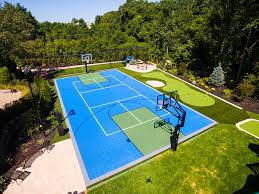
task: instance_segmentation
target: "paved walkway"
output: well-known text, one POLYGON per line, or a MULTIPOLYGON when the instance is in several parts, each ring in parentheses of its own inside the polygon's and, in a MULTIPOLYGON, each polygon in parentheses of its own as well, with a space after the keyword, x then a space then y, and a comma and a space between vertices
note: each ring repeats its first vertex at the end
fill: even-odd
POLYGON ((73 192, 77 191, 79 193, 86 190, 86 186, 80 168, 72 143, 73 142, 69 139, 55 144, 55 146, 49 153, 46 151, 34 161, 31 167, 25 170, 32 172, 23 182, 18 180, 18 184, 13 181, 8 187, 4 194, 66 194, 69 192, 73 192))
POLYGON ((3 109, 6 104, 9 103, 10 103, 19 99, 20 97, 21 99, 22 93, 20 91, 14 92, 16 93, 11 93, 11 90, 0 90, 0 108, 2 108, 3 109))

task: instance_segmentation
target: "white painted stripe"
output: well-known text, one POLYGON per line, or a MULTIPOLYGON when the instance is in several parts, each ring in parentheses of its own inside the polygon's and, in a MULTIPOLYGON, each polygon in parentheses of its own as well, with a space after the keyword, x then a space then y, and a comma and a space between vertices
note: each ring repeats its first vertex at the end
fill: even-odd
POLYGON ((86 93, 90 93, 95 91, 102 90, 115 87, 123 85, 124 84, 118 84, 116 85, 105 87, 95 89, 82 92, 81 93, 81 94, 86 93))
POLYGON ((107 134, 102 126, 99 122, 95 115, 94 115, 92 111, 82 96, 82 95, 77 88, 74 83, 73 84, 77 91, 80 96, 89 110, 92 115, 95 119, 98 124, 101 128, 105 135, 107 136, 107 134))
POLYGON ((160 118, 163 117, 168 116, 166 115, 171 115, 168 113, 166 114, 165 114, 159 117, 156 117, 152 119, 145 121, 135 125, 122 129, 118 131, 113 132, 108 134, 107 136, 114 135, 115 134, 126 130, 132 128, 146 123, 160 118))
POLYGON ((101 104, 96 106, 90 107, 92 109, 103 106, 110 104, 112 104, 120 102, 134 98, 141 96, 142 95, 138 95, 131 97, 122 99, 120 100, 114 101, 107 103, 101 104))
MULTIPOLYGON (((112 75, 110 76, 112 77, 126 86, 137 93, 142 96, 155 105, 157 104, 144 95, 140 93, 133 88, 129 86, 123 82, 112 75)), ((169 110, 168 112, 165 108, 164 110, 169 113, 169 110)))
POLYGON ((217 96, 207 91, 200 88, 199 87, 192 84, 180 78, 178 78, 178 77, 171 74, 159 68, 157 68, 158 70, 163 72, 183 82, 196 88, 206 93, 207 94, 211 95, 212 96, 225 102, 226 103, 227 103, 239 109, 243 109, 243 108, 236 105, 232 103, 217 96))
POLYGON ((95 80, 97 79, 93 79, 95 83, 96 83, 102 88, 104 87, 99 83, 95 80))
MULTIPOLYGON (((76 83, 81 82, 87 80, 94 80, 98 79, 96 80, 101 79, 101 77, 99 78, 95 78, 83 79, 79 81, 75 81, 71 83, 76 83)), ((112 77, 109 75, 107 76, 102 76, 105 77, 112 77)), ((65 78, 61 78, 59 79, 63 79, 65 78)))
POLYGON ((137 120, 138 120, 139 123, 143 122, 140 120, 130 111, 121 103, 119 102, 120 105, 128 112, 137 120))
MULTIPOLYGON (((236 122, 236 127, 240 130, 258 139, 259 139, 259 137, 249 132, 242 128, 241 128, 240 124, 241 125, 247 122, 251 121, 255 121, 259 123, 259 120, 253 119, 249 118, 251 119, 248 119, 241 121, 237 123, 236 122)), ((259 131, 259 128, 258 129, 259 131)))

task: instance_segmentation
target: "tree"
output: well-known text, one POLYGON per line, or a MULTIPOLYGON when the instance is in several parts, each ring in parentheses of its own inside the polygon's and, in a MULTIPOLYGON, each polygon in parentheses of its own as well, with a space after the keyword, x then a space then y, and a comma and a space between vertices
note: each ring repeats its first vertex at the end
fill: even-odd
POLYGON ((213 71, 209 77, 209 84, 216 86, 220 86, 224 84, 225 83, 224 78, 225 78, 224 73, 224 71, 223 71, 220 63, 219 66, 215 67, 213 71))

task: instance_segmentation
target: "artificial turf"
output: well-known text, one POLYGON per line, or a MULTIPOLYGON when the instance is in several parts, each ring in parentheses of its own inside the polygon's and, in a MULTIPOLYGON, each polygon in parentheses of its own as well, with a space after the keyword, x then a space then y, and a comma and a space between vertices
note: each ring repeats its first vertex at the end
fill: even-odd
MULTIPOLYGON (((259 162, 258 157, 251 147, 259 144, 259 140, 249 135, 238 130, 234 124, 242 120, 252 117, 259 117, 259 114, 252 114, 234 107, 218 99, 212 97, 216 103, 210 106, 201 106, 187 105, 190 107, 206 115, 219 122, 219 124, 202 134, 191 140, 179 145, 176 153, 169 150, 146 162, 130 170, 96 186, 90 188, 88 193, 139 193, 143 194, 148 193, 218 193, 232 193, 240 190, 246 185, 247 190, 246 193, 250 193, 255 192, 258 187, 256 183, 258 179, 248 167, 247 164, 255 164, 259 162)), ((141 73, 134 72, 124 69, 119 70, 145 83, 149 78, 143 77, 141 73)), ((169 79, 176 79, 165 74, 157 79, 167 83, 169 79), (166 79, 162 79, 165 75, 166 79)), ((199 92, 196 88, 189 86, 190 88, 199 92)), ((160 92, 167 92, 160 87, 160 92)), ((179 92, 181 96, 181 88, 179 88, 179 92)))
POLYGON ((146 78, 152 79, 154 78, 163 80, 166 84, 162 89, 167 92, 170 92, 176 90, 179 92, 181 101, 188 105, 199 106, 210 106, 214 104, 215 102, 215 100, 209 95, 203 92, 198 91, 192 88, 188 85, 176 79, 173 79, 167 76, 166 75, 165 73, 158 71, 155 71, 148 73, 141 75, 146 78))
POLYGON ((240 125, 241 128, 246 131, 258 137, 259 139, 259 121, 251 120, 252 121, 248 121, 240 125))

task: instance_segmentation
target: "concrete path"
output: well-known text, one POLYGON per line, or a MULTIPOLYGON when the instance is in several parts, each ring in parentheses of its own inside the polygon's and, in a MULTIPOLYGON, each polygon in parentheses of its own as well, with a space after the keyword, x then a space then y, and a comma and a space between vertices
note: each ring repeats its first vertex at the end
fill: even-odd
POLYGON ((3 109, 6 104, 9 103, 10 103, 17 100, 21 98, 22 94, 20 91, 14 92, 16 93, 11 93, 11 90, 0 90, 0 108, 2 108, 3 109))
POLYGON ((73 192, 77 191, 79 193, 86 190, 86 186, 80 168, 72 143, 71 139, 68 139, 55 144, 55 146, 49 153, 46 151, 34 161, 31 167, 26 170, 32 173, 22 182, 18 179, 18 184, 13 181, 8 187, 4 194, 66 194, 69 192, 73 192))

